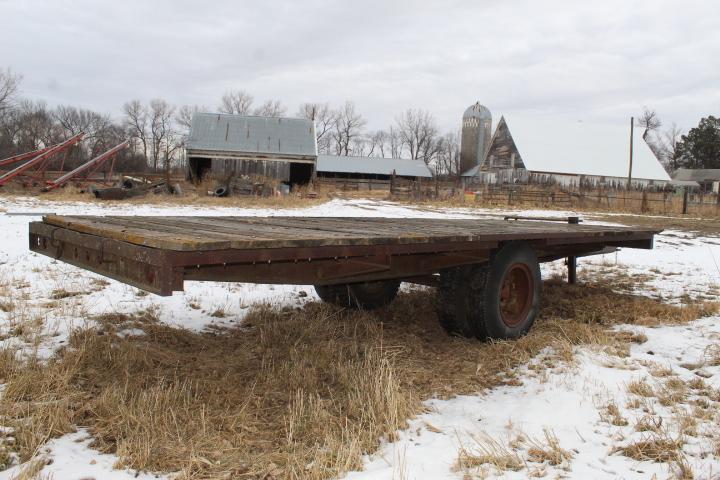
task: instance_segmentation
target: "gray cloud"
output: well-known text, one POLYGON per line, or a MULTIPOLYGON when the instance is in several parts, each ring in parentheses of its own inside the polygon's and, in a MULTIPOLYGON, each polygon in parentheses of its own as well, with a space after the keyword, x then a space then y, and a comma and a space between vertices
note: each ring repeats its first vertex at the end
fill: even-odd
POLYGON ((409 107, 431 109, 444 129, 458 128, 461 111, 476 99, 487 104, 495 115, 557 114, 611 122, 638 112, 646 105, 656 109, 666 123, 674 121, 688 129, 703 115, 720 113, 720 3, 694 0, 684 2, 609 0, 598 2, 515 0, 501 3, 483 0, 346 2, 323 0, 257 2, 224 0, 194 1, 0 0, 0 66, 9 66, 24 76, 23 94, 50 102, 79 105, 119 115, 121 104, 130 99, 162 97, 176 104, 195 103, 215 107, 224 91, 236 87, 251 91, 258 100, 279 98, 293 111, 301 101, 355 101, 374 129, 388 125, 398 113, 409 107))

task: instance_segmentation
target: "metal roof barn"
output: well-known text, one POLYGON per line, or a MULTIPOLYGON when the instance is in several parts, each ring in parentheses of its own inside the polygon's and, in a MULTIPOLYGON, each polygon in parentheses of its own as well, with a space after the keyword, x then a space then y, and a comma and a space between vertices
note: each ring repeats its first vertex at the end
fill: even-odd
POLYGON ((417 177, 429 178, 433 175, 425 163, 421 160, 397 159, 370 157, 340 156, 334 155, 318 155, 317 159, 316 170, 319 173, 333 173, 356 174, 379 175, 392 175, 394 170, 396 176, 417 177))
POLYGON ((314 159, 316 155, 316 144, 314 123, 309 119, 274 117, 246 116, 210 113, 198 113, 194 115, 186 147, 188 155, 218 158, 256 157, 281 160, 314 159))

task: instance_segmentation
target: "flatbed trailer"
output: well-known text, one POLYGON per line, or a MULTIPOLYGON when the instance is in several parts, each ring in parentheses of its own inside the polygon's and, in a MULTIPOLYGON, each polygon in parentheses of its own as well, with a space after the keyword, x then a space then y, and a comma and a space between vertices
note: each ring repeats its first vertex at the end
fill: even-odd
POLYGON ((184 280, 314 285, 321 299, 349 307, 373 308, 391 302, 401 281, 438 286, 439 295, 438 308, 441 322, 450 332, 484 338, 515 338, 528 330, 537 313, 540 291, 539 263, 568 257, 569 279, 574 280, 575 258, 621 247, 652 249, 655 230, 579 224, 574 216, 566 223, 527 220, 522 217, 499 219, 430 219, 426 218, 248 217, 216 216, 211 217, 47 216, 29 226, 31 250, 165 297, 183 289, 184 280))

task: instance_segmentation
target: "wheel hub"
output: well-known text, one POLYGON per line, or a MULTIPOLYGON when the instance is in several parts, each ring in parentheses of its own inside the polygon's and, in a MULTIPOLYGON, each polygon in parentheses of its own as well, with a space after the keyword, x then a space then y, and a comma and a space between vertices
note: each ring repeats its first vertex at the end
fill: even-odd
POLYGON ((503 278, 499 294, 501 318, 504 324, 509 327, 515 327, 522 323, 527 317, 532 306, 534 291, 534 281, 532 273, 529 267, 522 263, 517 263, 510 266, 506 272, 503 278))

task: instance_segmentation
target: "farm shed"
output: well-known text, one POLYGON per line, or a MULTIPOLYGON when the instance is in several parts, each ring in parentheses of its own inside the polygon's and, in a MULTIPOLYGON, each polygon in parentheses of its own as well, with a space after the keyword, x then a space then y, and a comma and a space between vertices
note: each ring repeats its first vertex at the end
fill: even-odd
POLYGON ((418 177, 423 178, 432 178, 432 173, 422 160, 415 160, 391 158, 363 157, 328 155, 318 155, 316 171, 319 178, 341 178, 386 180, 391 178, 394 171, 395 177, 414 179, 418 177))
MULTIPOLYGON (((519 118, 510 124, 502 116, 493 135, 483 162, 464 173, 463 178, 466 184, 479 183, 515 183, 558 184, 568 187, 626 187, 628 175, 630 143, 629 126, 622 122, 611 124, 600 124, 543 117, 519 118)), ((664 187, 669 184, 670 178, 656 157, 642 137, 642 130, 637 128, 633 137, 633 159, 632 182, 635 187, 664 187)))
POLYGON ((674 172, 673 177, 673 182, 696 182, 699 186, 699 190, 704 193, 709 193, 711 192, 718 193, 720 182, 720 169, 691 169, 681 168, 674 172))
POLYGON ((240 175, 259 175, 294 184, 304 184, 309 182, 312 176, 316 157, 316 144, 314 123, 310 120, 297 118, 245 116, 211 113, 199 113, 194 115, 185 149, 191 178, 200 180, 208 176, 225 177, 233 173, 240 175))

